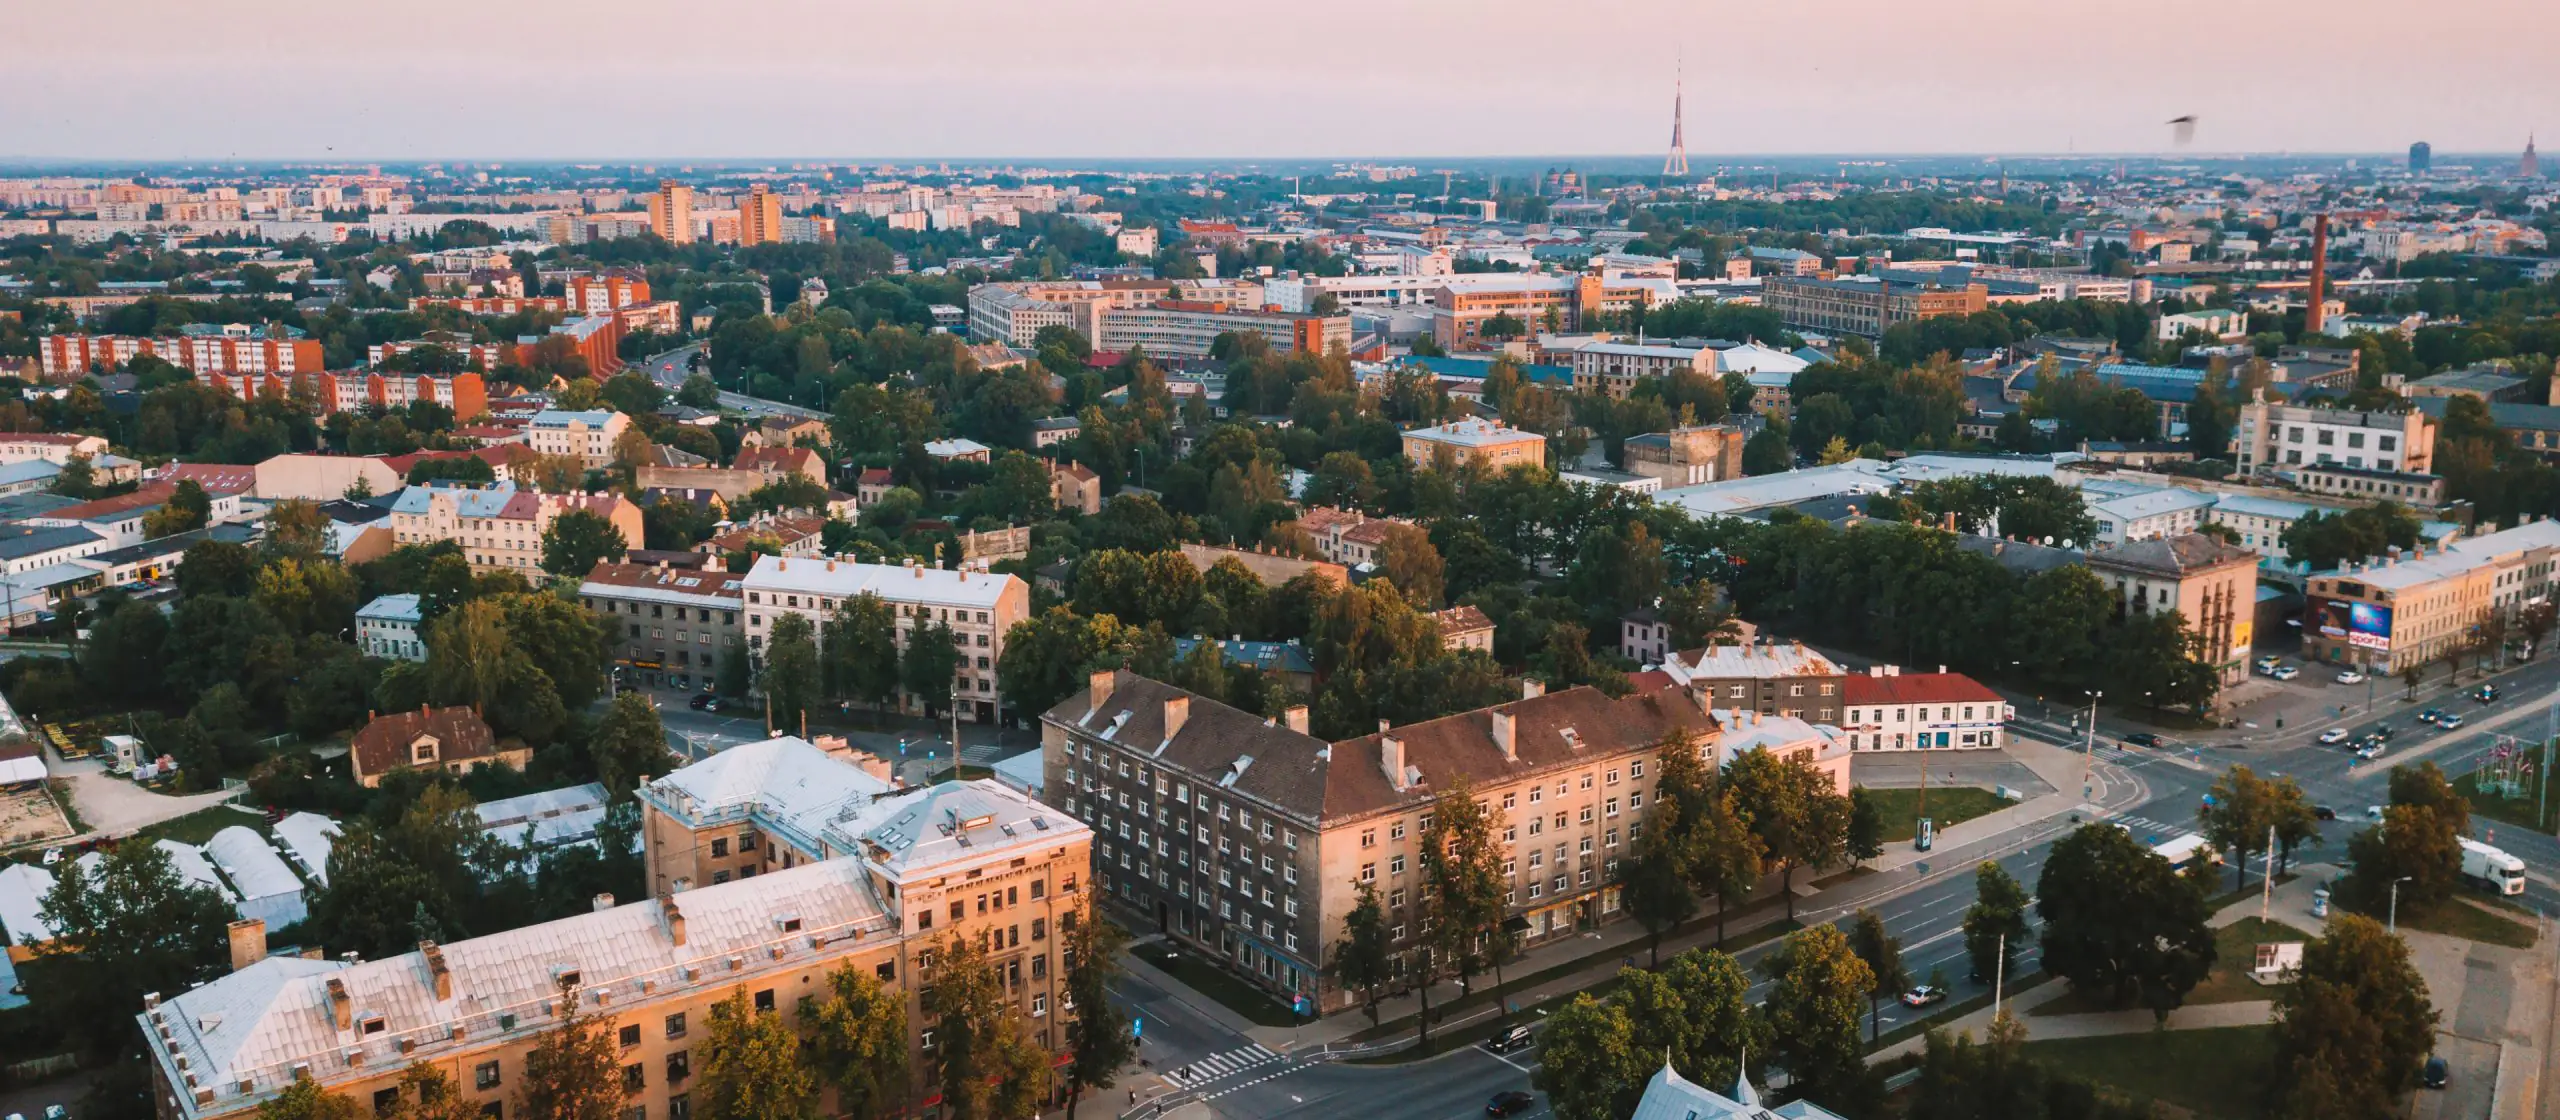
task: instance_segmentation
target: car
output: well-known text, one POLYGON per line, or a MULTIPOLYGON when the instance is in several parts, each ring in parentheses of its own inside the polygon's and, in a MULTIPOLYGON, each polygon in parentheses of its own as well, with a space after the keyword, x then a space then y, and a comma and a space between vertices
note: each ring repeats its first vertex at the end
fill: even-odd
POLYGON ((2324 805, 2314 806, 2313 813, 2317 821, 2331 821, 2336 819, 2336 813, 2332 807, 2324 805))
POLYGON ((2350 669, 2339 673, 2334 678, 2337 683, 2344 685, 2351 685, 2365 682, 2367 678, 2362 672, 2350 669))
POLYGON ((2358 760, 2369 761, 2379 757, 2383 752, 2381 745, 2368 743, 2355 750, 2354 755, 2358 760))
POLYGON ((2484 684, 2472 691, 2471 696, 2476 702, 2485 704, 2494 702, 2498 696, 2498 691, 2495 685, 2484 684))
POLYGON ((70 1114, 68 1109, 60 1104, 51 1104, 46 1106, 44 1113, 45 1120, 69 1120, 70 1114))
POLYGON ((2443 719, 2446 714, 2441 708, 2430 708, 2421 711, 2416 717, 2419 723, 2434 724, 2443 719))
POLYGON ((2446 1060, 2439 1056, 2430 1056, 2422 1068, 2421 1083, 2424 1088, 2440 1090, 2446 1088, 2449 1080, 2449 1065, 2446 1060))
POLYGON ((2437 726, 2445 730, 2452 730, 2463 726, 2465 720, 2460 714, 2448 713, 2438 721, 2437 726))
POLYGON ((1906 1006, 1917 1008, 1926 1006, 1945 1000, 1948 994, 1945 989, 1928 985, 1918 985, 1901 994, 1900 1000, 1906 1006))
POLYGON ((2291 681, 2299 676, 2299 670, 2293 666, 2288 665, 2279 667, 2268 674, 2272 679, 2282 681, 2291 681))
POLYGON ((2161 741, 2156 734, 2144 732, 2138 732, 2124 735, 2120 741, 2125 747, 2152 748, 2156 749, 2161 745, 2161 741))
POLYGON ((688 704, 690 708, 697 711, 720 712, 725 706, 724 701, 718 695, 711 693, 702 693, 692 697, 688 704))
POLYGON ((1527 1110, 1535 1104, 1535 1095, 1522 1091, 1513 1090, 1496 1093, 1487 1103, 1485 1112, 1488 1117, 1507 1117, 1527 1110))
POLYGON ((2396 730, 2387 725, 2378 725, 2368 733, 2368 737, 2380 741, 2386 742, 2396 737, 2396 730))
POLYGON ((1509 1052, 1530 1045, 1533 1040, 1531 1028, 1524 1024, 1511 1026, 1486 1041, 1485 1045, 1488 1050, 1498 1053, 1509 1052))
POLYGON ((2333 727, 2320 733, 2316 740, 2323 745, 2334 745, 2345 742, 2350 736, 2346 729, 2333 727))
POLYGON ((2282 664, 2281 659, 2274 657, 2263 657, 2254 662, 2255 670, 2262 674, 2271 673, 2282 664))

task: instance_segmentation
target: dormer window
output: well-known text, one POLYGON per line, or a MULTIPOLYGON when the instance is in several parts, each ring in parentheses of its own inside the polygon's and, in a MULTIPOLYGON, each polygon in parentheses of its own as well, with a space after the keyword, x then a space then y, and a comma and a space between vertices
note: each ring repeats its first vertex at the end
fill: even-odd
POLYGON ((437 742, 432 738, 422 738, 413 742, 413 762, 419 764, 429 764, 435 762, 437 757, 437 742))
POLYGON ((386 1020, 381 1016, 371 1016, 362 1020, 360 1024, 361 1034, 370 1035, 381 1033, 387 1028, 386 1020))

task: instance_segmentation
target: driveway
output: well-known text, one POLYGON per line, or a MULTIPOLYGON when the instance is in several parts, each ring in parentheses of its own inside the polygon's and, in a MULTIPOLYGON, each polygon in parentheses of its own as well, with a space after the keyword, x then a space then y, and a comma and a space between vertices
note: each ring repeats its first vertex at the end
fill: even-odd
POLYGON ((238 791, 218 791, 180 796, 162 795, 108 773, 102 759, 64 760, 47 749, 46 760, 49 777, 67 782, 73 807, 90 835, 123 835, 153 824, 181 817, 230 800, 238 791))

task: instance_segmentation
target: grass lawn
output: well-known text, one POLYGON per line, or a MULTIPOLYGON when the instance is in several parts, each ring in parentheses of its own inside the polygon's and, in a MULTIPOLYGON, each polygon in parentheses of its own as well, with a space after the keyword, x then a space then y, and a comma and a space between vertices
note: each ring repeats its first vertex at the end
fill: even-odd
POLYGON ((262 812, 244 810, 225 803, 137 830, 133 838, 151 841, 166 839, 197 845, 203 844, 223 829, 236 825, 244 825, 263 835, 271 834, 262 812))
POLYGON ((2469 800, 2473 814, 2547 833, 2560 823, 2560 798, 2554 798, 2541 815, 2543 819, 2537 823, 2537 801, 2534 788, 2529 786, 2525 797, 2507 798, 2495 790, 2481 792, 2477 783, 2481 775, 2476 772, 2452 780, 2453 788, 2469 800))
POLYGON ((2532 947, 2537 937, 2535 927, 2501 915, 2489 907, 2457 897, 2436 905, 2422 907, 2402 904, 2397 915, 2399 923, 2416 929, 2469 940, 2522 949, 2532 947))
POLYGON ((2023 1045, 2025 1055, 2137 1098, 2164 1102, 2214 1120, 2247 1120, 2259 1114, 2261 1087, 2271 1068, 2274 1042, 2272 1025, 2030 1041, 2023 1045))
POLYGON ((1195 954, 1177 951, 1162 943, 1147 943, 1131 948, 1132 954, 1259 1025, 1268 1026, 1295 1026, 1305 1021, 1286 1006, 1256 987, 1195 954))
MULTIPOLYGON (((1971 787, 1934 787, 1926 791, 1926 809, 1939 831, 1959 822, 1988 814, 2013 804, 1989 790, 1971 787)), ((1914 788, 1862 788, 1863 794, 1876 807, 1883 824, 1883 839, 1888 842, 1907 842, 1914 838, 1921 805, 1921 790, 1914 788)))

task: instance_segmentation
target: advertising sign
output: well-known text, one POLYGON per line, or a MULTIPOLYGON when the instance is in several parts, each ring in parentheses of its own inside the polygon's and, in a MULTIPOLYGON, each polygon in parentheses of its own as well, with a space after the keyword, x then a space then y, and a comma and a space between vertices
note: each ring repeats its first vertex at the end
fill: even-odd
POLYGON ((2312 623, 2323 637, 2343 640, 2353 647, 2387 652, 2391 647, 2392 608, 2367 603, 2322 599, 2314 599, 2309 605, 2312 623))

